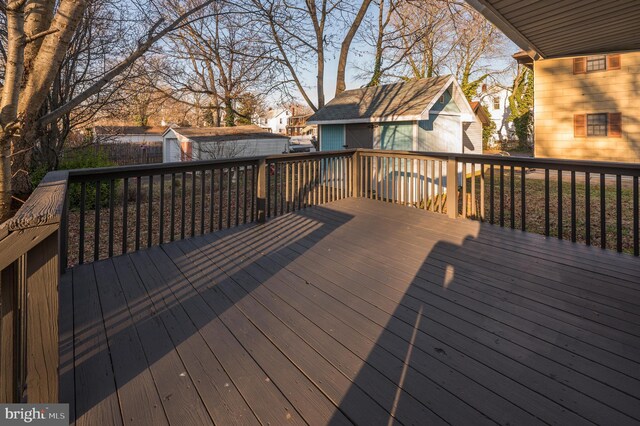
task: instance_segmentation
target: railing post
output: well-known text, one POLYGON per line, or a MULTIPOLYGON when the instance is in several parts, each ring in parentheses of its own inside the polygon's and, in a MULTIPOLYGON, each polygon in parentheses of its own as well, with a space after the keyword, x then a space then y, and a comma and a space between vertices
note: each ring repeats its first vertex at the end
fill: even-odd
POLYGON ((267 185, 267 172, 266 161, 264 158, 259 160, 257 175, 257 190, 256 195, 257 217, 257 223, 264 223, 266 220, 266 207, 267 185))
POLYGON ((447 179, 446 183, 447 197, 446 203, 448 216, 451 218, 457 218, 458 208, 457 198, 458 192, 458 183, 457 179, 458 171, 458 163, 455 156, 450 156, 447 160, 447 179))
POLYGON ((60 272, 60 262, 58 253, 59 241, 59 231, 50 235, 40 244, 27 253, 27 290, 26 359, 26 378, 27 400, 32 403, 58 402, 58 374, 59 358, 58 335, 58 314, 59 310, 58 295, 58 287, 60 272))
POLYGON ((352 192, 351 197, 360 197, 361 192, 360 189, 361 180, 360 179, 360 155, 359 151, 354 151, 352 159, 352 169, 351 167, 352 175, 352 192))
POLYGON ((14 263, 0 272, 0 315, 0 402, 7 403, 15 401, 16 388, 15 365, 14 361, 16 345, 16 336, 14 323, 17 312, 15 289, 17 288, 16 277, 17 273, 15 269, 17 263, 14 263))
POLYGON ((0 227, 0 280, 1 313, 0 320, 1 331, 0 372, 0 402, 58 403, 58 378, 59 356, 58 317, 59 311, 58 286, 62 267, 60 250, 63 245, 61 225, 67 223, 64 219, 68 177, 67 171, 49 172, 27 201, 12 218, 0 227))

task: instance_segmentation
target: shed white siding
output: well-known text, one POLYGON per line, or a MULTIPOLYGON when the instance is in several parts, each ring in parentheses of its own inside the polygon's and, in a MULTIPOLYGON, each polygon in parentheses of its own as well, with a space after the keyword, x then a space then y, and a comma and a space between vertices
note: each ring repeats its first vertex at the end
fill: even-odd
POLYGON ((418 143, 417 150, 421 151, 462 153, 462 126, 461 117, 458 115, 434 114, 430 114, 430 120, 419 120, 418 135, 418 143))
POLYGON ((204 160, 211 159, 232 158, 271 155, 275 155, 288 152, 288 140, 281 138, 275 138, 273 139, 252 139, 218 142, 203 142, 196 144, 197 149, 194 149, 194 155, 197 159, 204 160))
POLYGON ((472 122, 467 122, 463 123, 463 152, 466 154, 483 154, 482 139, 482 123, 477 117, 476 120, 472 122))
POLYGON ((180 161, 180 147, 177 138, 168 138, 168 137, 164 139, 163 148, 163 162, 175 162, 180 161))

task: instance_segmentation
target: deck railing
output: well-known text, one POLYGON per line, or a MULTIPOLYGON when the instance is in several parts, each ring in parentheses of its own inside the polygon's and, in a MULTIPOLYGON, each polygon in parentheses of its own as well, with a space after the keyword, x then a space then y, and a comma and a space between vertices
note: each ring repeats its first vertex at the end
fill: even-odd
POLYGON ((347 150, 342 151, 207 161, 50 172, 13 219, 0 225, 0 402, 55 402, 58 397, 58 285, 61 269, 180 239, 264 220, 292 211, 349 197, 363 197, 458 217, 477 219, 517 229, 609 247, 639 255, 639 187, 640 165, 614 163, 374 150, 347 150))
POLYGON ((363 196, 448 214, 452 217, 462 217, 486 221, 492 224, 541 234, 630 253, 636 256, 640 256, 639 220, 639 188, 640 164, 492 156, 467 154, 431 153, 368 150, 359 152, 361 173, 365 178, 361 189, 363 196), (446 176, 456 176, 449 182, 446 176))
POLYGON ((106 258, 156 245, 235 226, 256 220, 256 204, 257 174, 261 158, 245 158, 233 160, 197 161, 192 162, 106 168, 69 171, 69 224, 64 240, 64 264, 70 266, 106 258))
POLYGON ((354 192, 353 172, 356 150, 323 153, 303 154, 269 157, 266 161, 269 173, 267 175, 267 189, 266 217, 273 217, 311 206, 324 204, 333 201, 353 196, 354 192))
POLYGON ((28 200, 11 220, 0 224, 0 402, 54 402, 58 400, 58 283, 60 272, 60 228, 64 229, 65 201, 68 176, 66 172, 52 172, 47 175, 28 200))

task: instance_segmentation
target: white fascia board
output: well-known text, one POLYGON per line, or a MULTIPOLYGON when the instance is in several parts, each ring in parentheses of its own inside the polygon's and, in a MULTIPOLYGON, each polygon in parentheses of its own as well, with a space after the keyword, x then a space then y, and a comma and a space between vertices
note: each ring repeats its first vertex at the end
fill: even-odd
POLYGON ((453 75, 451 76, 443 86, 436 96, 432 99, 430 103, 421 115, 421 119, 428 120, 430 115, 430 111, 433 106, 449 87, 451 85, 453 86, 452 99, 461 110, 461 112, 457 113, 438 111, 438 115, 448 115, 453 116, 455 115, 460 116, 463 122, 475 121, 475 115, 460 86, 453 75), (459 99, 463 99, 465 102, 456 102, 456 94, 459 99))
POLYGON ((177 132, 175 128, 174 128, 168 127, 170 128, 167 128, 163 134, 162 133, 163 138, 170 132, 175 132, 173 133, 177 134, 177 132))
POLYGON ((422 116, 418 115, 407 115, 405 116, 396 116, 374 117, 364 118, 350 119, 330 120, 310 121, 306 124, 322 125, 343 124, 375 123, 386 122, 411 121, 420 120, 422 116))

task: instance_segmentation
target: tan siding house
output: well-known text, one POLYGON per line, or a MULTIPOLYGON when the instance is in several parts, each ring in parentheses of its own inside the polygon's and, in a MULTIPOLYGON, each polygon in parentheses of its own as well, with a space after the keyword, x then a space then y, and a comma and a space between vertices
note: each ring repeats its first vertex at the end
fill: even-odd
POLYGON ((534 60, 535 86, 535 156, 611 161, 640 162, 640 52, 618 54, 534 60))

